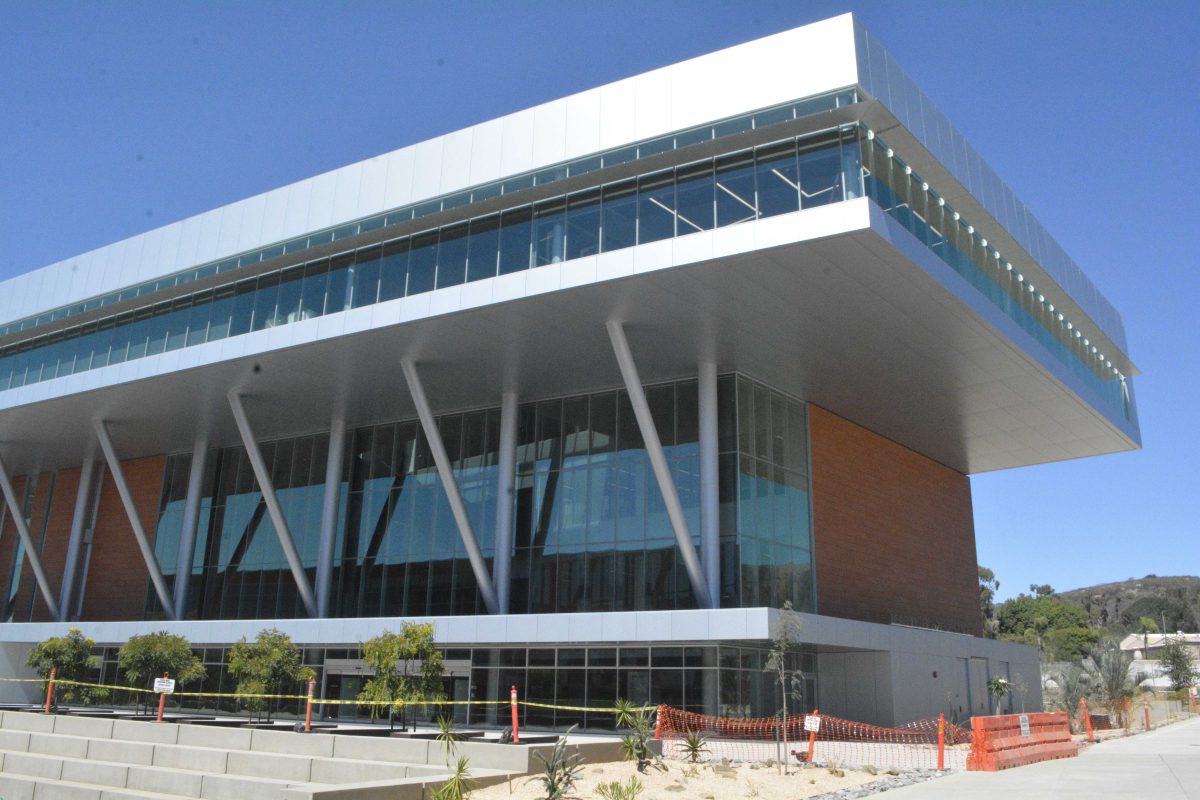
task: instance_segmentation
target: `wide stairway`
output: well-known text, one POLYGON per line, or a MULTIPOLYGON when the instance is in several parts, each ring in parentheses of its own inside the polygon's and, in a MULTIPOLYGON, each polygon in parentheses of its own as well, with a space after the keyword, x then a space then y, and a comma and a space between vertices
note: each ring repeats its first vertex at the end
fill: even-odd
MULTIPOLYGON (((295 733, 275 730, 230 728, 5 711, 0 713, 0 799, 5 800, 113 800, 186 797, 222 800, 422 800, 449 775, 441 743, 426 740, 295 733)), ((532 747, 461 742, 455 754, 469 757, 472 775, 482 786, 531 771, 532 747)))

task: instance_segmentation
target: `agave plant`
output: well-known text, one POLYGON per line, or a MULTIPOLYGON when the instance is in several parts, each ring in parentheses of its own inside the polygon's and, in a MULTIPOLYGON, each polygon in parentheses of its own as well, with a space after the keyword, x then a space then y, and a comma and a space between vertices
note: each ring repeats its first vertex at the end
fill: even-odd
POLYGON ((473 789, 475 785, 469 770, 469 761, 467 757, 460 757, 449 778, 437 789, 431 793, 433 800, 464 800, 473 789))
POLYGON ((535 751, 535 755, 543 764, 543 773, 531 779, 542 783, 543 792, 541 796, 547 800, 564 800, 570 796, 582 770, 583 755, 579 753, 567 753, 567 737, 577 728, 573 724, 557 741, 548 758, 535 751))
POLYGON ((697 764, 702 754, 708 752, 707 742, 701 733, 694 731, 690 731, 685 736, 682 742, 682 749, 684 754, 692 764, 697 764))
POLYGON ((597 785, 596 790, 603 800, 635 800, 642 792, 644 787, 636 776, 630 776, 629 780, 623 784, 617 781, 597 785))

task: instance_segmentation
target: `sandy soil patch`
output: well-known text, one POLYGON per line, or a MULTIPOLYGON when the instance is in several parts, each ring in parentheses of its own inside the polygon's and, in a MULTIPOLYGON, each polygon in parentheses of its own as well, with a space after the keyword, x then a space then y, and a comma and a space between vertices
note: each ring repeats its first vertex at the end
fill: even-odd
MULTIPOLYGON (((845 769, 840 777, 821 767, 800 768, 793 766, 788 775, 779 775, 775 766, 749 765, 689 764, 673 760, 664 762, 666 772, 650 767, 644 775, 638 773, 633 762, 587 763, 572 795, 583 800, 600 797, 596 785, 617 781, 624 784, 635 775, 644 787, 638 800, 757 800, 792 800, 852 787, 878 780, 886 775, 873 775, 865 771, 845 769)), ((511 786, 503 783, 471 792, 471 800, 535 800, 543 795, 541 782, 533 778, 512 779, 511 786)))

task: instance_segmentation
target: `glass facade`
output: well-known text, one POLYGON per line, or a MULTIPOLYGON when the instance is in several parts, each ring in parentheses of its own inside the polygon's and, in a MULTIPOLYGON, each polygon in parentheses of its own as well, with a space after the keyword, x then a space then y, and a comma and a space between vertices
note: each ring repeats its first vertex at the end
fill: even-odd
MULTIPOLYGON (((626 392, 615 390, 527 403, 518 407, 510 612, 514 613, 694 609, 696 601, 626 392)), ((484 613, 476 581, 420 425, 414 420, 363 427, 349 433, 335 548, 331 614, 344 617, 454 615, 484 613)), ((802 403, 732 374, 719 380, 722 606, 780 606, 787 599, 798 609, 813 610, 805 411, 802 403)), ((239 446, 212 451, 207 462, 186 619, 297 617, 305 613, 244 450, 239 446)), ((438 423, 474 532, 490 568, 494 556, 500 410, 494 408, 440 416, 438 423)), ((261 445, 292 535, 311 579, 315 579, 328 435, 316 434, 261 445)), ((700 498, 697 383, 687 380, 647 387, 646 394, 693 540, 699 548, 700 498)), ((167 458, 154 548, 167 581, 174 579, 191 455, 184 452, 167 458)), ((147 617, 162 616, 156 594, 147 587, 147 617)))
POLYGON ((1126 419, 1133 419, 1132 398, 1123 375, 1109 363, 1093 344, 995 250, 981 234, 955 211, 876 136, 861 138, 866 191, 869 196, 943 261, 965 278, 982 294, 1046 348, 1053 356, 1098 393, 1103 400, 1126 419))
POLYGON ((307 319, 576 258, 860 197, 863 191, 857 128, 849 128, 752 148, 455 223, 385 243, 294 266, 11 346, 0 352, 0 391, 307 319))
POLYGON ((859 102, 856 89, 847 89, 772 107, 727 120, 681 131, 651 140, 610 150, 475 187, 465 191, 395 209, 391 211, 214 262, 22 319, 0 326, 0 336, 29 329, 139 297, 273 259, 283 254, 299 252, 463 206, 589 173, 636 159, 668 152, 736 133, 767 128, 785 122, 859 102))

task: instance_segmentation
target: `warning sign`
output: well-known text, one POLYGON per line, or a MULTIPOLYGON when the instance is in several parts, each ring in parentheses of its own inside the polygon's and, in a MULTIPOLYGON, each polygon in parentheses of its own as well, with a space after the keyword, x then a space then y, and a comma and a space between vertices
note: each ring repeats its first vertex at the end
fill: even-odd
POLYGON ((155 678, 153 692, 163 694, 171 694, 175 691, 176 682, 174 679, 164 678, 155 678))
POLYGON ((803 727, 805 731, 815 733, 820 731, 820 717, 812 715, 805 715, 803 727))

